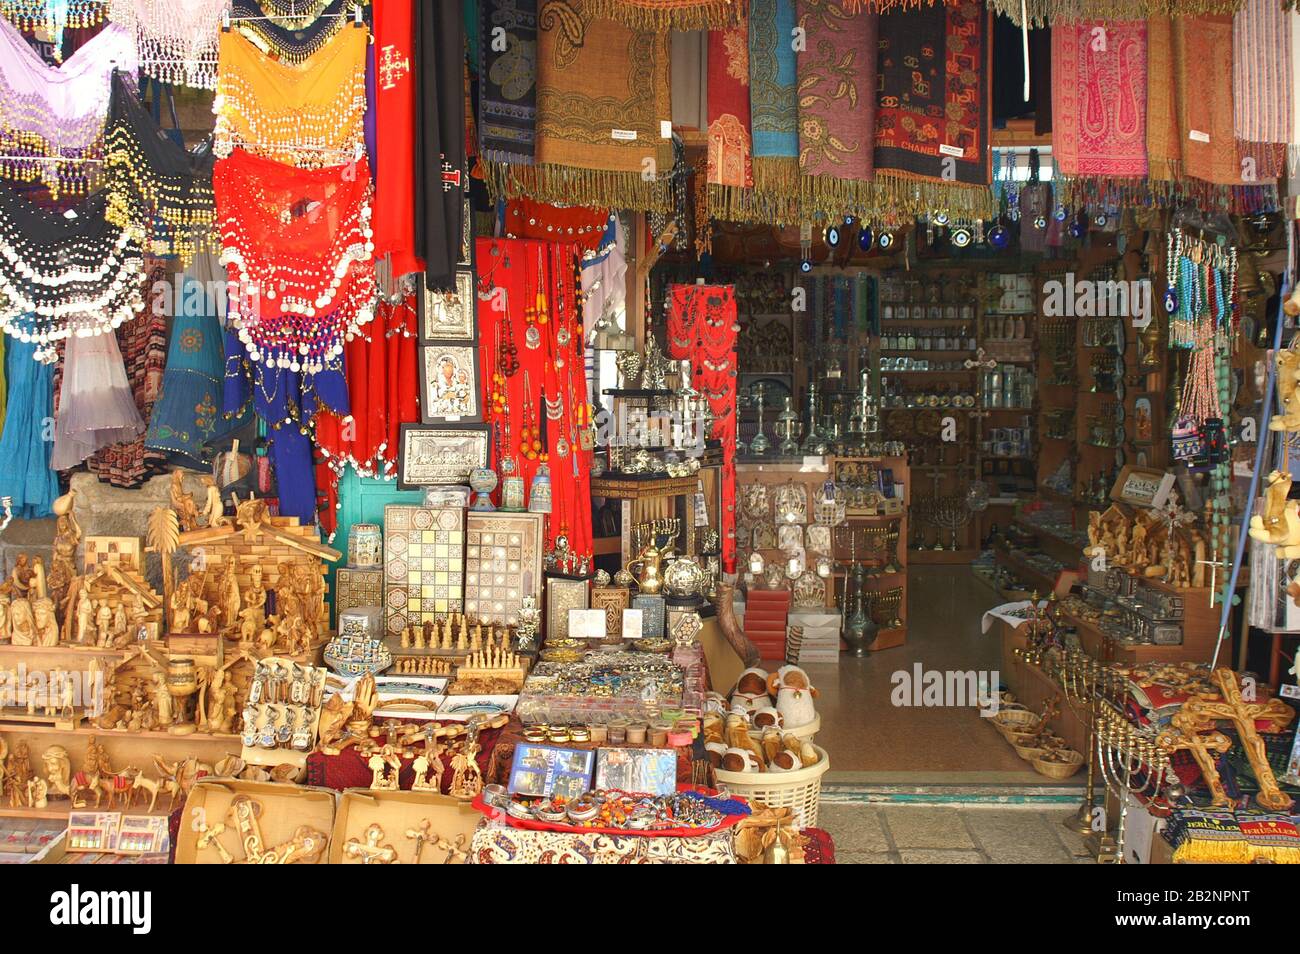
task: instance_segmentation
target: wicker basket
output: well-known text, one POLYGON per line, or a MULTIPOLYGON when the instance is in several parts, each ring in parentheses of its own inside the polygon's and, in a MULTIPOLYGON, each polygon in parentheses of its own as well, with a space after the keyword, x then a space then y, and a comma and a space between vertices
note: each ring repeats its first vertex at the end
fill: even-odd
POLYGON ((1009 740, 1010 734, 1035 734, 1039 731, 1041 720, 1039 714, 1026 710, 1004 710, 990 719, 995 728, 1009 740))
POLYGON ((1072 750, 1068 750, 1068 754, 1074 756, 1070 762, 1046 761, 1040 758, 1035 758, 1030 761, 1036 771, 1043 775, 1056 780, 1062 780, 1070 778, 1084 766, 1086 760, 1081 754, 1072 750))
POLYGON ((1011 743, 1017 754, 1023 760, 1029 761, 1044 755, 1048 750, 1040 745, 1025 745, 1018 743, 1020 742, 1012 738, 1011 743))
POLYGON ((727 793, 762 803, 772 808, 790 807, 798 828, 815 827, 817 823, 822 778, 829 768, 829 756, 823 748, 814 745, 820 760, 813 766, 789 772, 731 772, 718 769, 716 775, 720 789, 727 793))
MULTIPOLYGON (((815 715, 812 721, 796 728, 779 728, 778 732, 783 736, 792 734, 802 742, 812 742, 820 728, 821 721, 819 715, 815 715)), ((760 741, 763 733, 762 729, 749 728, 749 735, 756 741, 760 741)))

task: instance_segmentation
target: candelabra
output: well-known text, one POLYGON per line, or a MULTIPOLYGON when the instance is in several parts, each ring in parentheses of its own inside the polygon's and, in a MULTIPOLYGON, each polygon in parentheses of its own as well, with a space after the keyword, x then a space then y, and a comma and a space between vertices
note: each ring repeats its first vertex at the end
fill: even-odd
POLYGON ((1096 757, 1102 780, 1119 805, 1119 817, 1111 850, 1103 832, 1102 841, 1097 859, 1098 863, 1125 863, 1124 856, 1128 808, 1130 796, 1150 804, 1159 798, 1169 770, 1169 755, 1157 743, 1155 734, 1134 725, 1118 710, 1106 701, 1096 711, 1096 757))
POLYGON ((1094 819, 1097 763, 1094 752, 1097 742, 1097 722, 1099 709, 1115 694, 1113 684, 1123 678, 1084 651, 1064 648, 1050 655, 1049 673, 1061 688, 1064 697, 1071 710, 1086 730, 1085 754, 1088 759, 1085 790, 1082 802, 1076 813, 1062 823, 1082 836, 1098 835, 1098 854, 1114 854, 1115 843, 1104 826, 1100 832, 1094 832, 1094 819))
MULTIPOLYGON (((928 517, 938 531, 947 530, 950 534, 950 549, 954 551, 958 550, 957 534, 959 530, 964 529, 971 519, 971 513, 963 496, 946 495, 932 499, 933 510, 928 517)), ((940 551, 944 549, 941 538, 936 541, 934 549, 940 551)))

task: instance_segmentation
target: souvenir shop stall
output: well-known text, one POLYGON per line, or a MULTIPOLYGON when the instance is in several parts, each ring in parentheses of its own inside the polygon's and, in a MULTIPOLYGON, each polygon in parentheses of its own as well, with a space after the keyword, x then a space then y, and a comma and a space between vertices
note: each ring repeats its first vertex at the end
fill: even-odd
POLYGON ((1003 656, 995 731, 1041 776, 1080 784, 1080 831, 1104 805, 1113 829, 1095 833, 1102 861, 1292 860, 1299 758, 1284 663, 1295 649, 1300 513, 1290 495, 1295 406, 1294 194, 1286 178, 1300 115, 1300 16, 1277 0, 1218 0, 1194 5, 1049 0, 0 0, 0 304, 5 398, 0 436, 0 852, 44 862, 307 863, 833 863, 835 848, 818 815, 830 763, 814 681, 909 653, 920 566, 970 567, 987 592, 986 628, 1003 656))

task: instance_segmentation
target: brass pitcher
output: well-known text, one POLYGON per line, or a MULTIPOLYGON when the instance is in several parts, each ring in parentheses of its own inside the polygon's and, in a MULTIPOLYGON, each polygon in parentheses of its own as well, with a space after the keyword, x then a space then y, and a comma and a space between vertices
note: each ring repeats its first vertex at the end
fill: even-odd
POLYGON ((644 594, 658 594, 662 590, 664 582, 662 571, 665 551, 658 548, 651 542, 643 548, 637 558, 628 562, 627 569, 635 572, 639 591, 644 594))

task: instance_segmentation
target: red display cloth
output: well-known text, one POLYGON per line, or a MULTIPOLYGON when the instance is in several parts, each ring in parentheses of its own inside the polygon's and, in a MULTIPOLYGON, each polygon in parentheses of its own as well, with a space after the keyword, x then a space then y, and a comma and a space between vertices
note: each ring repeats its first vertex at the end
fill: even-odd
POLYGON ((374 69, 376 152, 375 202, 373 208, 373 242, 375 259, 391 256, 392 272, 395 276, 424 271, 426 265, 414 253, 415 218, 415 134, 416 92, 413 72, 414 22, 413 0, 374 0, 374 69))
MULTIPOLYGON (((512 461, 529 494, 544 452, 551 473, 552 511, 546 522, 546 542, 549 550, 559 534, 566 534, 570 551, 579 555, 591 555, 590 451, 580 448, 582 426, 588 418, 582 325, 578 299, 578 246, 564 243, 486 238, 477 239, 480 376, 486 418, 494 429, 493 468, 504 477, 503 462, 512 461), (520 446, 524 427, 541 429, 541 451, 531 460, 520 446), (536 328, 538 347, 528 347, 529 328, 536 328), (560 412, 557 419, 548 419, 547 401, 560 412), (519 367, 512 371, 509 357, 511 346, 519 367)), ((500 488, 493 495, 499 504, 500 488)))
POLYGON ((737 429, 736 406, 736 338, 739 330, 734 285, 673 285, 669 290, 668 339, 667 350, 672 359, 691 359, 693 387, 706 396, 714 417, 712 437, 720 441, 723 454, 721 481, 722 510, 720 524, 723 570, 729 573, 735 572, 735 462, 737 429))
MULTIPOLYGON (((516 745, 527 742, 523 737, 524 725, 513 716, 496 739, 484 776, 486 782, 507 785, 516 745)), ((679 784, 690 784, 692 780, 692 746, 677 747, 677 780, 679 784)), ((611 747, 611 743, 576 742, 558 743, 540 742, 531 744, 555 746, 561 748, 592 750, 604 747, 611 747)), ((652 746, 625 743, 616 747, 625 748, 647 748, 652 746)))
POLYGON ((814 828, 805 828, 801 833, 804 839, 804 864, 835 864, 835 854, 833 841, 829 833, 822 829, 814 828))
MULTIPOLYGON (((365 759, 351 746, 337 755, 327 755, 319 751, 312 752, 307 758, 307 784, 341 791, 350 788, 368 788, 373 777, 365 759)), ((487 768, 500 730, 491 729, 482 731, 479 736, 480 751, 476 760, 483 776, 487 781, 487 768)), ((413 759, 403 759, 399 775, 399 788, 409 790, 415 775, 412 765, 413 759)), ((452 752, 446 752, 439 760, 443 767, 441 792, 447 793, 453 776, 451 765, 452 752)), ((419 742, 415 746, 418 754, 424 743, 419 742)))
POLYGON ((606 229, 609 218, 609 210, 579 206, 561 207, 523 197, 507 200, 503 224, 506 236, 512 239, 531 239, 573 244, 585 251, 592 251, 597 248, 606 229))

